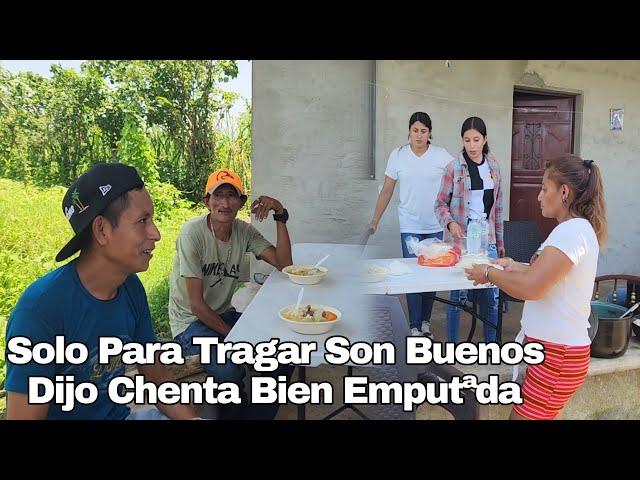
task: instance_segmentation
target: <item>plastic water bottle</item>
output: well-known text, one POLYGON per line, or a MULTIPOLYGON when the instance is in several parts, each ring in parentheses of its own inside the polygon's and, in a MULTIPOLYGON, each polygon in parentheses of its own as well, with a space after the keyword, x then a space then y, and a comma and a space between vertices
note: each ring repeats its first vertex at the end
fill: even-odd
POLYGON ((475 219, 468 224, 467 233, 467 253, 471 255, 477 255, 481 253, 481 248, 482 234, 483 228, 479 220, 475 219))
POLYGON ((486 213, 482 213, 482 218, 478 221, 482 224, 481 245, 481 253, 484 255, 488 255, 489 237, 489 225, 486 213))

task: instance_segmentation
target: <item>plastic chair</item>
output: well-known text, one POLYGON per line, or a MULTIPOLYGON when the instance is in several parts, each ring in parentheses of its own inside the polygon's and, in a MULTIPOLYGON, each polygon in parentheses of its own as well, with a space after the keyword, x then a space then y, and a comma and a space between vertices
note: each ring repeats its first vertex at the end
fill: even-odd
MULTIPOLYGON (((504 221, 504 243, 506 256, 513 258, 516 262, 529 263, 531 258, 540 246, 543 240, 539 229, 535 221, 531 220, 504 221)), ((498 310, 497 341, 501 343, 503 308, 504 302, 508 301, 523 302, 523 300, 514 298, 500 290, 498 304, 498 310)))
MULTIPOLYGON (((427 364, 429 365, 406 365, 406 338, 411 335, 408 322, 397 297, 382 295, 371 295, 370 317, 375 341, 393 341, 396 351, 396 365, 386 365, 370 369, 369 378, 373 381, 392 381, 429 383, 440 382, 451 382, 453 377, 462 377, 463 373, 454 367, 447 365, 427 364)), ((460 405, 455 404, 437 405, 446 410, 457 420, 470 420, 479 419, 479 406, 474 392, 465 388, 460 394, 464 399, 464 403, 460 405)), ((407 413, 402 411, 396 406, 391 405, 378 408, 376 419, 395 419, 408 418, 407 413)), ((415 410, 409 417, 415 419, 415 410)))
POLYGON ((630 307, 640 300, 640 276, 621 274, 611 274, 596 277, 594 284, 594 300, 600 300, 600 284, 606 282, 613 282, 612 299, 614 304, 618 304, 618 282, 626 282, 626 298, 624 304, 628 307, 630 307))

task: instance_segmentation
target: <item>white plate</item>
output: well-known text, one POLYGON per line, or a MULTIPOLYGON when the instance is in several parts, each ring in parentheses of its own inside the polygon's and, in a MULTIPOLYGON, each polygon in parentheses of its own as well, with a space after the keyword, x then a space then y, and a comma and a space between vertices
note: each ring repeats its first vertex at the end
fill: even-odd
POLYGON ((389 273, 387 274, 394 276, 398 276, 405 275, 411 272, 411 269, 405 264, 394 259, 389 265, 389 273))
POLYGON ((367 271, 361 272, 360 277, 361 281, 368 283, 374 283, 384 281, 386 275, 390 273, 390 269, 383 267, 377 266, 368 267, 370 268, 367 271))

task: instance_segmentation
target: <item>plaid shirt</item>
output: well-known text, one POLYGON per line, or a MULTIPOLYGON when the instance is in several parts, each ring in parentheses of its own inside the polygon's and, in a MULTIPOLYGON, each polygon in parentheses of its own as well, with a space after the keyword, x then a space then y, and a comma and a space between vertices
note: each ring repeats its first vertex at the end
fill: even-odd
MULTIPOLYGON (((466 236, 466 232, 471 196, 471 181, 466 162, 461 152, 458 158, 449 163, 446 168, 436 200, 434 210, 440 224, 447 233, 447 223, 454 221, 459 224, 466 236)), ((489 227, 489 244, 494 244, 498 247, 503 247, 503 207, 501 181, 499 166, 492 154, 485 155, 494 183, 494 204, 488 219, 489 227)))

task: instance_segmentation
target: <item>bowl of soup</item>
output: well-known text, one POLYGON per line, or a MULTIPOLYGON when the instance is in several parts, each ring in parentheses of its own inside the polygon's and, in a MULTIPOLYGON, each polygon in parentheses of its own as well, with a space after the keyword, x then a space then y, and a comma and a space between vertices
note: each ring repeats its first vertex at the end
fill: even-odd
POLYGON ((320 282, 328 272, 327 268, 320 266, 316 267, 309 265, 291 265, 282 269, 282 272, 288 276, 293 283, 304 285, 312 285, 320 282))
POLYGON ((342 314, 338 309, 329 306, 317 304, 303 304, 296 311, 295 304, 285 306, 279 310, 279 317, 294 331, 303 334, 322 334, 331 330, 337 323, 341 321, 342 314))

